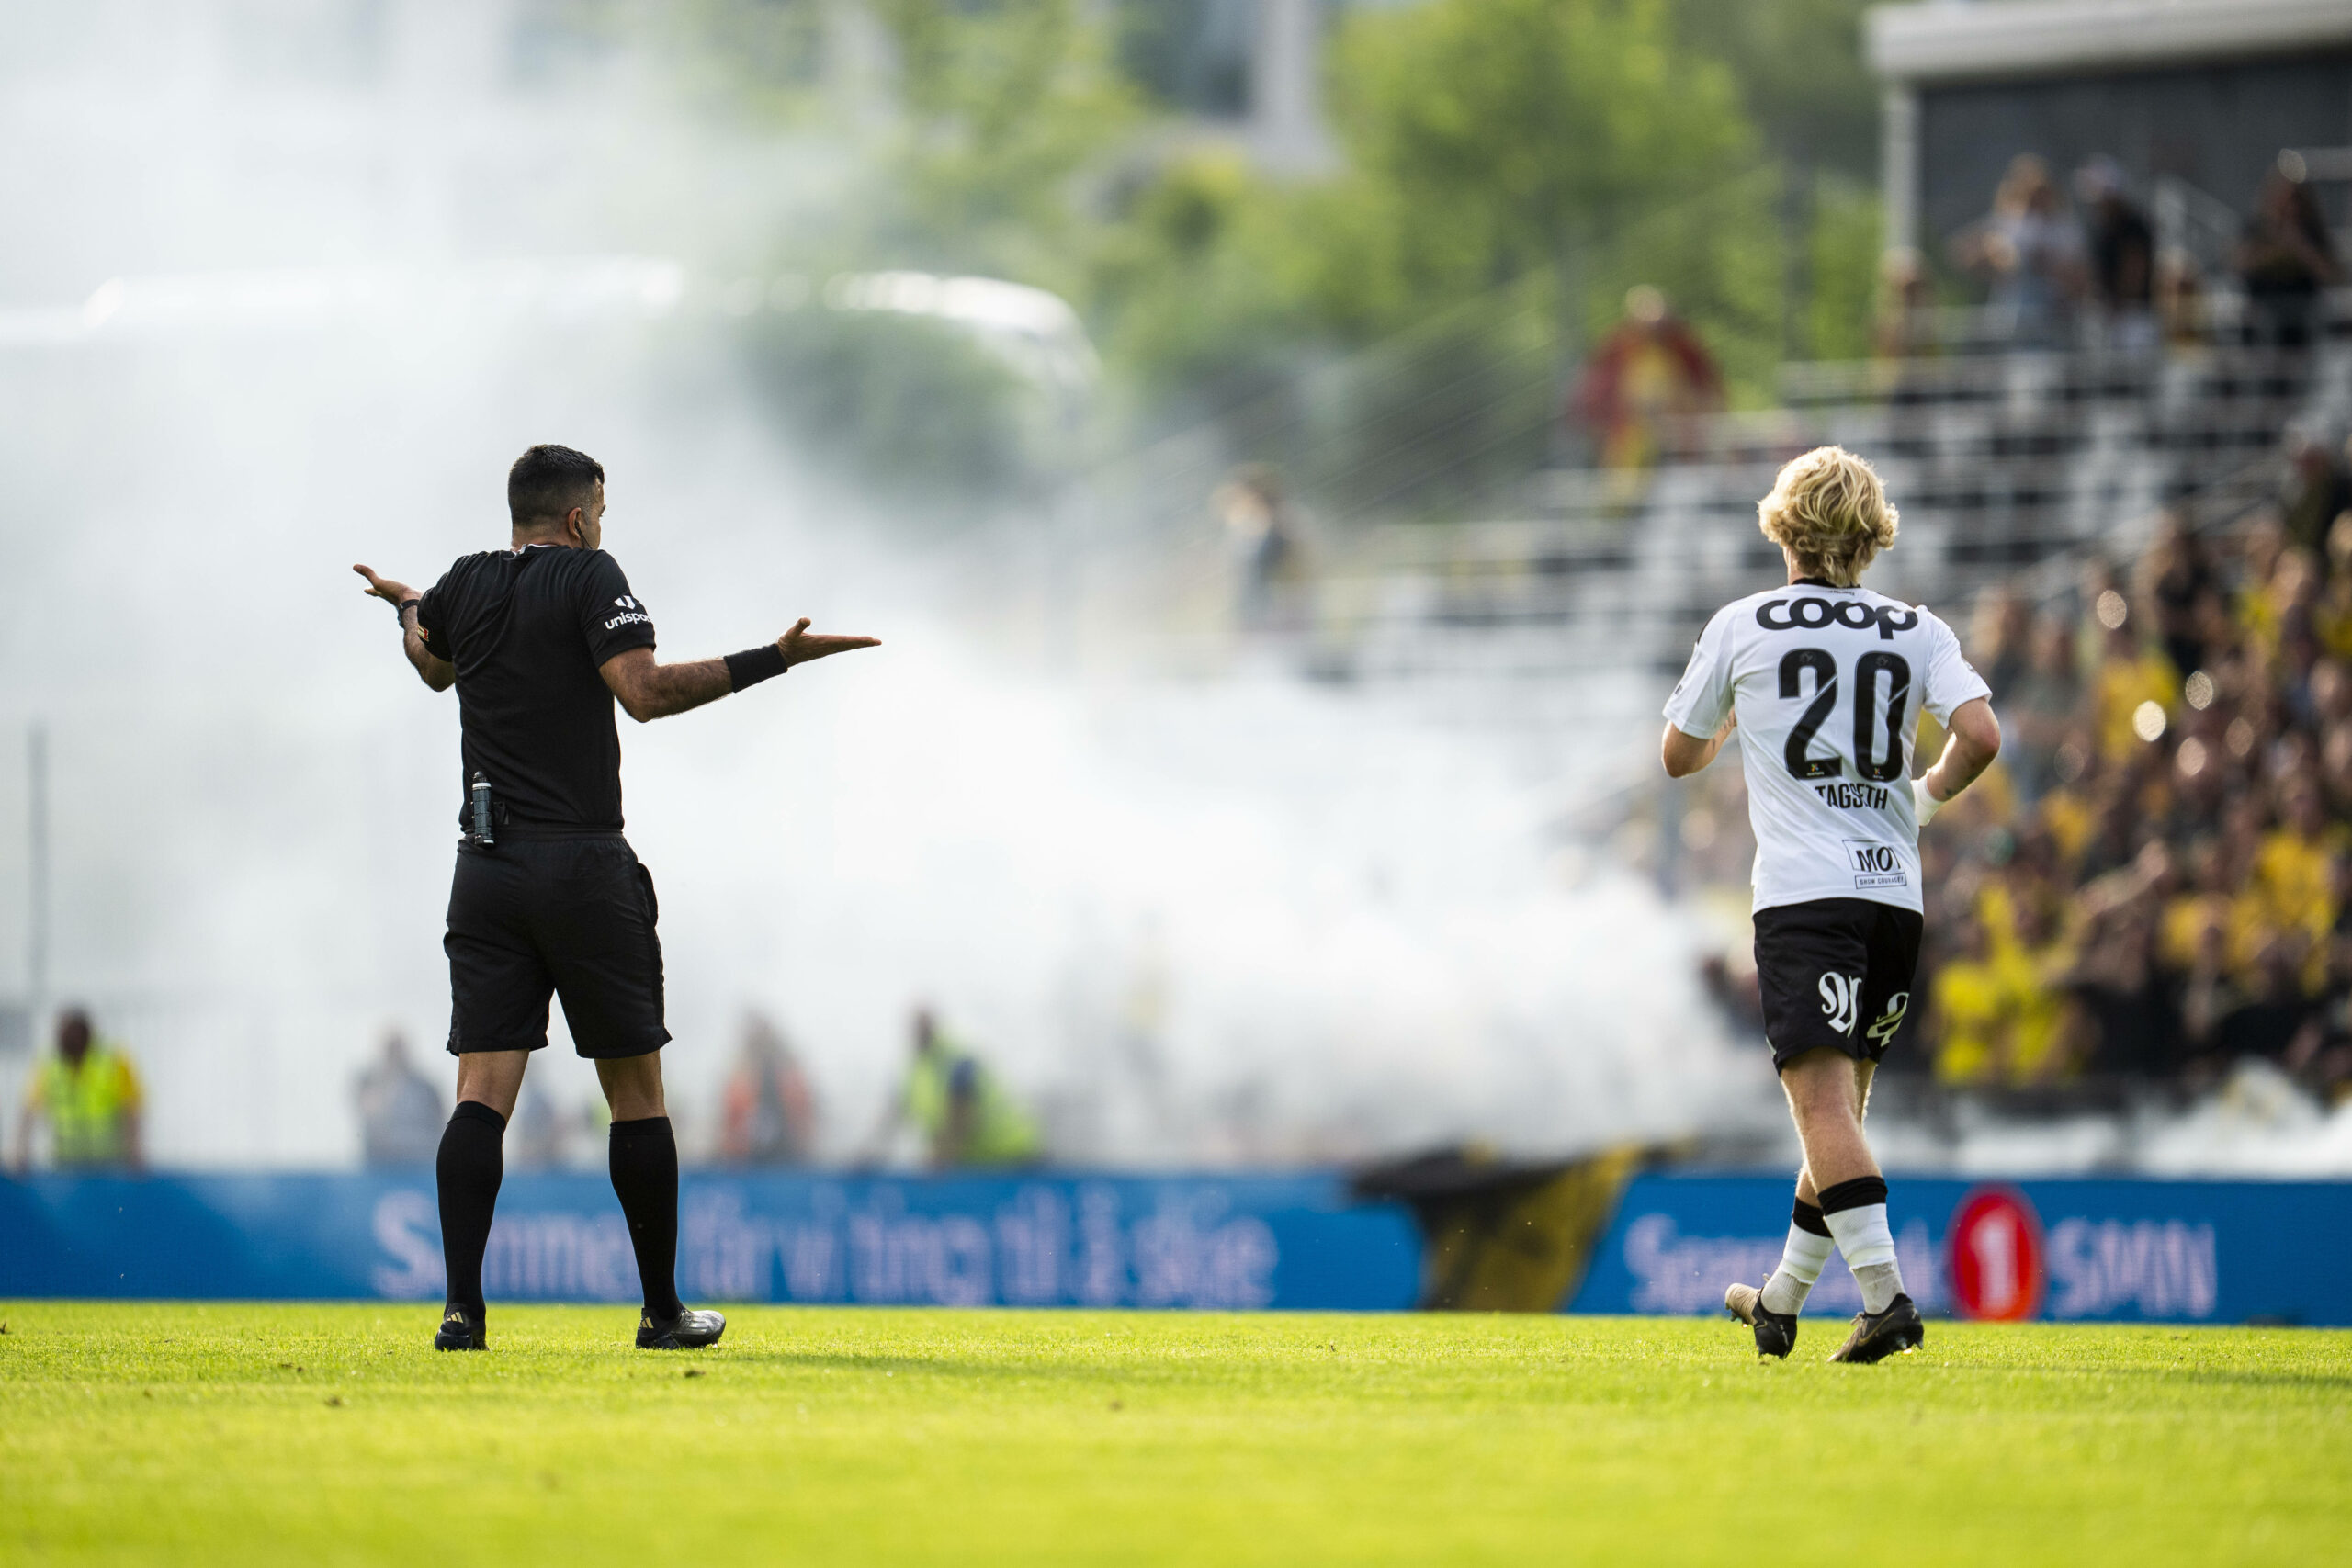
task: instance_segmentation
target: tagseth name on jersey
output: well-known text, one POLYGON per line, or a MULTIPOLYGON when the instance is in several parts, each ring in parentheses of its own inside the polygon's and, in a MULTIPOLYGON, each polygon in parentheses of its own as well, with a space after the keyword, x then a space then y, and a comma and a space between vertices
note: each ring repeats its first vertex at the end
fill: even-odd
POLYGON ((1948 626, 1934 615, 1862 588, 1838 588, 1808 581, 1758 593, 1728 604, 1709 622, 1666 709, 1667 721, 1693 738, 1711 739, 1735 712, 1758 849, 1754 875, 1755 909, 1826 898, 1860 897, 1920 910, 1917 829, 1909 778, 1920 709, 1947 725, 1954 709, 1990 694, 1948 626))

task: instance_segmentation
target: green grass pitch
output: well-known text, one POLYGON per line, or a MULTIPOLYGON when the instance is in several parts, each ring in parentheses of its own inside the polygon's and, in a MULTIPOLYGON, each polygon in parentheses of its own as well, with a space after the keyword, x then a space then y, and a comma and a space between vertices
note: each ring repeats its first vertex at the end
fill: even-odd
POLYGON ((1680 1320, 741 1309, 716 1350, 658 1355, 626 1348, 634 1315, 623 1309, 492 1307, 489 1355, 435 1355, 429 1306, 0 1303, 0 1562, 542 1564, 1543 1562, 2264 1563, 2352 1562, 2352 1333, 1931 1325, 1925 1349, 1871 1369, 1824 1365, 1842 1325, 1812 1320, 1790 1364, 1758 1364, 1736 1325, 1680 1320))

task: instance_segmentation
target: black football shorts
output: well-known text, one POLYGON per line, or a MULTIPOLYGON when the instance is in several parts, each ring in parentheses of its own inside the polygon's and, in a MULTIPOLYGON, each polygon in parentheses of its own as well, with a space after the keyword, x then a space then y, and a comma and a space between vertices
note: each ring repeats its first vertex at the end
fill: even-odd
POLYGON ((658 907, 651 878, 621 836, 513 840, 503 832, 495 846, 459 846, 444 942, 450 966, 452 1006, 449 1053, 533 1050, 546 1046, 550 994, 560 997, 580 1056, 625 1059, 658 1050, 672 1039, 665 1026, 662 963, 656 926, 658 907))
POLYGON ((1759 909, 1754 916, 1755 952, 1767 1034, 1777 1070, 1805 1052, 1826 1047, 1872 1064, 1882 1060, 1907 1019, 1923 928, 1921 914, 1894 906, 1860 898, 1832 898, 1759 909))

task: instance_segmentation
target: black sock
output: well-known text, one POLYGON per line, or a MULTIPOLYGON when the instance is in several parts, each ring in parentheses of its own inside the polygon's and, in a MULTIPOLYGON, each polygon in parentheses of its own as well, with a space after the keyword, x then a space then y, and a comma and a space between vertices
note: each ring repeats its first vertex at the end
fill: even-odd
POLYGON ((474 1101, 458 1102, 444 1132, 435 1164, 447 1282, 447 1303, 466 1311, 479 1324, 486 1315, 481 1273, 496 1200, 503 1177, 503 1135, 506 1119, 489 1106, 474 1101))
POLYGON ((683 1309, 673 1283, 678 1219, 678 1163, 672 1124, 666 1116, 613 1122, 610 1129, 609 1166, 612 1183, 625 1213, 642 1281, 646 1311, 660 1319, 674 1318, 683 1309))

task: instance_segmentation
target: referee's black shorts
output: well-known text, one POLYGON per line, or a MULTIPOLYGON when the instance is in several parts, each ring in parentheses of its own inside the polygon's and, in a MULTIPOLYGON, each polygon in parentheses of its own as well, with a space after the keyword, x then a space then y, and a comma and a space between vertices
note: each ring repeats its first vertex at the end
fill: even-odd
POLYGON ((546 1046, 549 995, 560 996, 578 1053, 589 1058, 625 1058, 656 1052, 672 1039, 664 1024, 662 961, 656 928, 658 907, 651 878, 621 835, 516 840, 503 830, 495 846, 460 845, 449 903, 445 947, 450 964, 452 1005, 449 1053, 535 1050, 546 1046))
POLYGON ((1871 900, 1847 897, 1815 900, 1759 909, 1754 916, 1755 950, 1767 1034, 1777 1070, 1805 1052, 1826 1047, 1871 1064, 1881 1061, 1906 1021, 1923 931, 1923 917, 1915 911, 1871 900))

